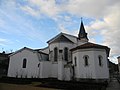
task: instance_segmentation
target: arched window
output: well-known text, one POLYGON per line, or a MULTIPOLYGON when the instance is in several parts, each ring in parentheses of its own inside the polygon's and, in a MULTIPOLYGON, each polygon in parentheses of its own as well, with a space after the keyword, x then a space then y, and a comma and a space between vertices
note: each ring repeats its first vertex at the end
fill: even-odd
POLYGON ((89 57, 90 56, 86 55, 82 58, 84 58, 84 65, 87 66, 89 65, 88 59, 89 57))
POLYGON ((54 49, 54 60, 56 63, 58 56, 58 50, 56 46, 54 49))
POLYGON ((98 56, 99 62, 99 66, 102 66, 102 61, 103 57, 100 55, 98 56))
POLYGON ((77 59, 75 55, 74 60, 74 65, 77 66, 77 59))
POLYGON ((21 67, 26 68, 27 60, 25 57, 23 60, 23 66, 21 67))
POLYGON ((64 49, 64 60, 67 61, 68 61, 68 48, 66 46, 64 49))

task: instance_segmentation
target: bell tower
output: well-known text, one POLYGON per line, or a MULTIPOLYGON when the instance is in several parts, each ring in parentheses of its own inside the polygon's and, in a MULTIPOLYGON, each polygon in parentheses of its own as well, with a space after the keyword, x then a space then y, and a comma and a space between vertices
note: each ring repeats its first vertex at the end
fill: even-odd
POLYGON ((89 40, 87 36, 87 34, 85 30, 84 25, 82 20, 81 18, 81 23, 78 36, 78 39, 84 41, 88 41, 89 40))

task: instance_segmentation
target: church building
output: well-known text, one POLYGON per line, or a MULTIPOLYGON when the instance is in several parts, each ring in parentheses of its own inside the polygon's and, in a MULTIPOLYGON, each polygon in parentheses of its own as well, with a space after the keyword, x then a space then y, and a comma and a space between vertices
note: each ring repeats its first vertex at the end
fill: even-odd
POLYGON ((120 76, 120 56, 117 57, 118 61, 118 66, 119 74, 120 76))
POLYGON ((91 79, 100 80, 98 79, 104 80, 108 80, 109 78, 108 60, 110 48, 109 48, 106 46, 101 45, 89 42, 89 40, 86 32, 84 26, 83 22, 81 21, 80 29, 79 30, 78 37, 64 33, 61 33, 57 35, 48 41, 47 40, 48 46, 48 47, 41 49, 36 49, 36 50, 25 47, 15 52, 10 55, 10 59, 8 71, 8 77, 27 78, 55 78, 59 80, 67 80, 65 81, 74 80, 87 79, 91 79))

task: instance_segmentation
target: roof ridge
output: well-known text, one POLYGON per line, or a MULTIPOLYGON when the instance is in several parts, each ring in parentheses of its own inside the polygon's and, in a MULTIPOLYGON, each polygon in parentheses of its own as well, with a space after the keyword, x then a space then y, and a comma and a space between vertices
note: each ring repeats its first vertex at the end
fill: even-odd
POLYGON ((77 36, 76 36, 69 34, 61 32, 63 33, 63 34, 71 36, 77 38, 77 36))
POLYGON ((90 42, 89 42, 82 44, 82 45, 90 43, 88 44, 92 44, 101 46, 105 46, 108 47, 106 45, 98 44, 90 42))
POLYGON ((37 49, 33 49, 34 51, 43 50, 49 47, 47 45, 46 47, 37 49))
POLYGON ((88 42, 86 43, 85 43, 81 45, 75 47, 70 50, 74 50, 87 48, 100 48, 103 49, 101 48, 107 49, 111 49, 107 46, 102 45, 89 42, 88 42))
POLYGON ((26 47, 24 47, 16 51, 9 55, 10 56, 11 56, 25 49, 27 49, 33 51, 35 51, 33 49, 26 47))
POLYGON ((53 40, 57 37, 61 35, 63 35, 67 38, 65 35, 70 36, 76 38, 78 37, 72 35, 61 32, 62 33, 60 33, 48 41, 46 42, 48 43, 53 40))

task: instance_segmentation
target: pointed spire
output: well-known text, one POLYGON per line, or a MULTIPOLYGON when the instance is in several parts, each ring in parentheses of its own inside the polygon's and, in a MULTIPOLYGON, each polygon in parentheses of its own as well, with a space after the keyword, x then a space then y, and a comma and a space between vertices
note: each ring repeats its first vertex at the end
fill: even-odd
POLYGON ((78 35, 78 39, 83 40, 81 39, 88 40, 87 34, 85 30, 84 25, 81 17, 81 23, 79 33, 78 35))
POLYGON ((82 33, 86 33, 85 30, 82 19, 81 17, 81 24, 79 34, 82 33))

